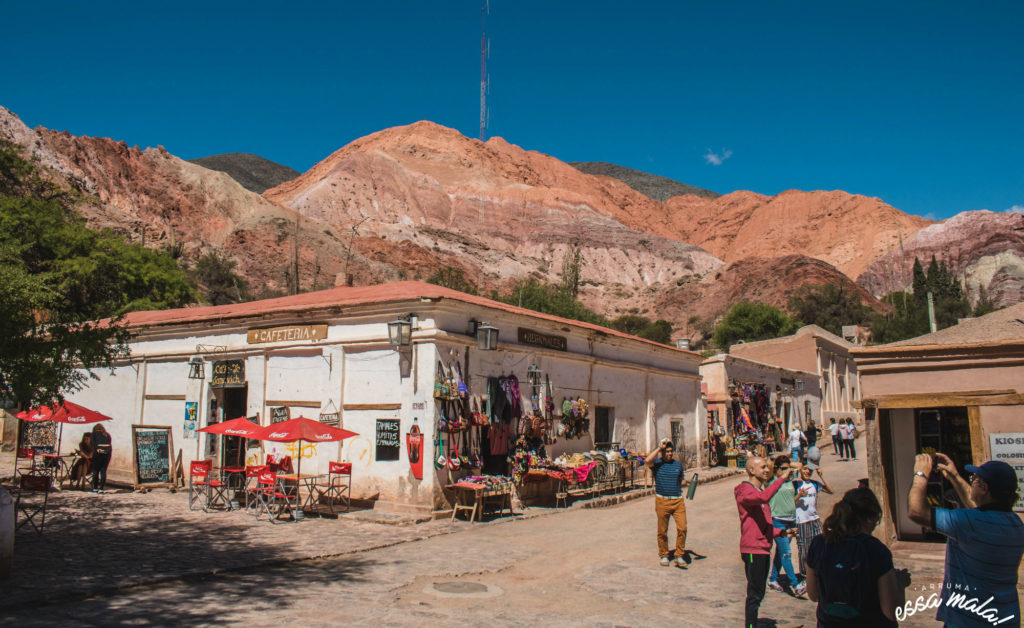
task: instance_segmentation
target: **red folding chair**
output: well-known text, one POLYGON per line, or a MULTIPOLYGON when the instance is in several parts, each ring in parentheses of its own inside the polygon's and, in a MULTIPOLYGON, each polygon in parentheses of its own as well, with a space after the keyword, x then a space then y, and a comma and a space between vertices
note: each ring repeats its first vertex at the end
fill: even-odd
POLYGON ((332 461, 329 465, 329 471, 326 482, 321 481, 314 485, 318 501, 326 498, 330 512, 334 514, 334 500, 339 500, 344 503, 346 512, 349 510, 352 478, 352 463, 341 463, 332 461))
POLYGON ((226 492, 227 486, 222 480, 212 477, 212 460, 202 460, 190 462, 190 476, 189 507, 192 511, 196 502, 200 502, 204 512, 209 512, 212 508, 230 509, 226 492))
POLYGON ((16 455, 16 461, 14 474, 15 478, 21 474, 31 473, 35 471, 35 458, 36 454, 34 449, 29 447, 17 448, 16 455))
POLYGON ((257 499, 256 516, 257 520, 263 511, 267 513, 271 523, 275 523, 286 511, 291 514, 293 522, 298 520, 295 515, 297 493, 284 492, 278 482, 276 471, 266 469, 259 472, 257 479, 258 489, 256 493, 257 499))
POLYGON ((35 530, 37 536, 41 536, 45 522, 45 518, 49 492, 52 484, 52 477, 48 474, 40 474, 22 473, 19 480, 17 494, 15 500, 15 506, 16 520, 15 531, 28 524, 35 530), (41 492, 42 498, 38 497, 41 492))
POLYGON ((251 512, 255 511, 258 504, 258 500, 257 491, 261 489, 257 481, 260 473, 269 469, 268 465, 258 465, 256 466, 246 466, 243 490, 245 494, 245 508, 247 512, 251 512))

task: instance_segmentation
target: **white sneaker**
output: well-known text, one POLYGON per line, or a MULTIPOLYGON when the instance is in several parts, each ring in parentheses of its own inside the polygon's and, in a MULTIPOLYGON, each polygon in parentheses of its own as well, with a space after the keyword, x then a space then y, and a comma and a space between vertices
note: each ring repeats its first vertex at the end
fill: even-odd
POLYGON ((664 567, 668 567, 670 564, 669 558, 667 557, 661 557, 659 561, 660 566, 664 567))
POLYGON ((683 558, 681 557, 677 557, 674 562, 676 567, 683 569, 687 569, 687 564, 683 558))
POLYGON ((798 597, 804 595, 806 592, 806 581, 802 581, 796 585, 793 589, 793 594, 798 597))
POLYGON ((785 589, 776 581, 772 581, 768 583, 768 587, 774 591, 785 592, 785 589))

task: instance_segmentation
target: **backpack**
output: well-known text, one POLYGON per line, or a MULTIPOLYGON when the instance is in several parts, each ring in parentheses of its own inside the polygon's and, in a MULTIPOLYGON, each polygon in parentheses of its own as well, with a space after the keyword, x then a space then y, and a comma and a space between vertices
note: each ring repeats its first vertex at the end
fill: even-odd
POLYGON ((845 539, 839 547, 828 545, 824 554, 820 571, 816 572, 821 587, 821 607, 827 615, 840 619, 856 619, 864 614, 864 605, 867 593, 874 584, 871 577, 869 556, 863 540, 860 536, 845 539))

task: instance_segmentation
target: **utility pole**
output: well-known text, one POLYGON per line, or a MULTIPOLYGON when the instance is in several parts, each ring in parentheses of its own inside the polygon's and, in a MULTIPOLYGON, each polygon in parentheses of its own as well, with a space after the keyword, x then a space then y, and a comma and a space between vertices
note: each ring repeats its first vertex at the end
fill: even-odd
POLYGON ((934 306, 934 301, 933 294, 930 290, 927 294, 927 303, 929 320, 930 330, 933 334, 937 331, 937 327, 934 306))
POLYGON ((486 101, 489 88, 489 76, 487 73, 487 59, 489 55, 489 41, 486 34, 486 16, 489 12, 489 0, 484 0, 481 10, 481 64, 480 87, 480 119, 479 140, 486 141, 488 117, 487 103, 486 101))

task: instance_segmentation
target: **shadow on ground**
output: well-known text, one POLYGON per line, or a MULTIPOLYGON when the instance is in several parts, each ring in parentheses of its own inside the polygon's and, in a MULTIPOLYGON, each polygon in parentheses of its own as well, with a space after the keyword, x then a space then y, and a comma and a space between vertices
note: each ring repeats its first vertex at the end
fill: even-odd
POLYGON ((44 534, 39 538, 25 527, 17 533, 12 577, 0 588, 0 616, 14 611, 33 622, 50 625, 57 619, 96 625, 122 624, 207 625, 219 621, 225 609, 244 607, 279 607, 286 604, 290 589, 279 585, 294 580, 314 584, 357 581, 364 567, 361 559, 282 563, 296 557, 284 548, 256 538, 250 518, 239 513, 189 513, 185 494, 176 495, 171 503, 146 503, 131 495, 90 496, 60 492, 51 497, 44 534), (155 581, 178 580, 187 583, 170 596, 157 589, 145 604, 120 605, 117 591, 155 581), (224 517, 245 517, 236 524, 224 517))

